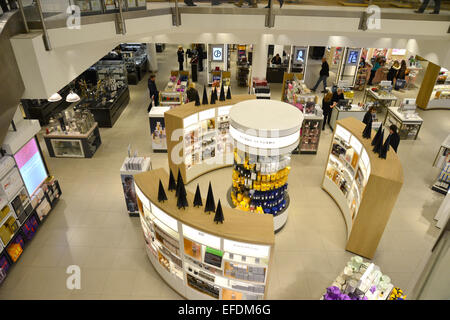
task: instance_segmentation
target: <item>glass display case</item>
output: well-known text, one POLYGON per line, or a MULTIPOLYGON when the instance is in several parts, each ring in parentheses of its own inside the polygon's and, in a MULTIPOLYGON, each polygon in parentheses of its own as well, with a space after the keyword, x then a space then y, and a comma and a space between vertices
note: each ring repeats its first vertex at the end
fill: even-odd
POLYGON ((147 69, 147 62, 148 60, 146 44, 134 43, 127 43, 125 44, 121 44, 120 46, 123 62, 124 60, 127 71, 127 76, 128 84, 137 84, 144 76, 147 69))
POLYGON ((416 140, 421 127, 423 123, 423 119, 418 116, 417 113, 413 113, 401 112, 398 107, 390 107, 386 116, 384 123, 386 127, 388 127, 393 124, 397 126, 399 135, 401 140, 416 140))

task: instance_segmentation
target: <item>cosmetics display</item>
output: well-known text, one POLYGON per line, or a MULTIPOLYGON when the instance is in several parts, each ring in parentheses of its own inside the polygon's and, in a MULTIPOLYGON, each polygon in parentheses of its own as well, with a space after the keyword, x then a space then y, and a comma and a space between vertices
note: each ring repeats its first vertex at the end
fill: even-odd
POLYGON ((450 133, 441 145, 433 163, 433 167, 439 168, 439 172, 436 180, 432 187, 432 190, 436 191, 445 195, 447 194, 450 187, 450 133))
POLYGON ((271 95, 270 92, 270 88, 267 80, 265 79, 261 79, 254 77, 252 79, 252 84, 253 92, 254 96, 255 94, 257 99, 270 99, 271 95))
POLYGON ((424 120, 415 112, 415 104, 414 106, 414 110, 407 110, 401 111, 401 107, 389 107, 384 123, 386 127, 388 127, 393 124, 397 126, 399 135, 401 140, 416 140, 424 120))
MULTIPOLYGON (((167 200, 163 202, 158 202, 154 194, 152 185, 154 180, 161 181, 165 187, 169 178, 166 172, 162 169, 158 169, 135 175, 136 190, 140 215, 140 219, 145 240, 145 246, 149 259, 163 279, 175 290, 188 299, 249 300, 257 300, 264 299, 267 293, 267 279, 269 271, 271 248, 274 242, 273 225, 271 218, 265 215, 240 215, 232 209, 224 207, 222 213, 226 216, 225 223, 211 226, 212 216, 205 214, 203 207, 188 206, 181 216, 176 209, 176 197, 174 191, 166 190, 167 200), (247 241, 237 241, 241 234, 247 241), (247 227, 251 223, 256 228, 252 230, 247 227), (233 241, 227 238, 233 233, 233 241), (249 240, 258 243, 253 245, 249 240)), ((192 204, 193 194, 187 192, 188 202, 192 204)))
POLYGON ((450 73, 446 68, 441 68, 441 69, 436 80, 436 83, 430 96, 429 103, 428 101, 427 109, 440 108, 450 108, 450 73))
POLYGON ((177 79, 177 76, 171 76, 164 90, 160 92, 160 96, 159 99, 162 106, 166 105, 167 106, 174 106, 182 104, 187 102, 187 97, 186 93, 188 86, 188 75, 181 74, 177 79))
POLYGON ((350 209, 352 220, 355 219, 361 201, 361 197, 370 174, 370 164, 367 152, 357 138, 344 128, 338 125, 333 139, 331 151, 326 171, 326 177, 332 181, 339 189, 347 200, 347 203, 350 209))
POLYGON ((324 300, 387 300, 393 291, 394 287, 391 283, 391 279, 387 275, 383 274, 378 266, 372 263, 364 261, 360 256, 353 256, 339 276, 336 279, 331 286, 327 288, 325 293, 322 298, 324 300))
POLYGON ((337 120, 336 128, 331 142, 329 155, 322 183, 322 187, 336 203, 339 207, 347 227, 347 237, 346 250, 365 258, 372 259, 385 228, 388 220, 403 184, 403 169, 396 153, 390 148, 387 153, 386 159, 381 160, 373 151, 372 140, 363 138, 362 134, 365 127, 364 123, 352 117, 337 120))
POLYGON ((317 97, 313 94, 312 94, 310 89, 308 89, 303 80, 299 80, 294 76, 292 80, 287 80, 285 86, 285 92, 283 93, 284 101, 288 103, 298 107, 299 109, 303 111, 303 109, 307 103, 312 103, 317 104, 317 97))
POLYGON ((92 157, 101 144, 101 138, 97 123, 94 118, 93 114, 86 108, 82 108, 78 105, 74 107, 70 107, 56 116, 56 119, 50 118, 49 124, 44 135, 44 139, 51 157, 75 157, 88 158, 92 157))

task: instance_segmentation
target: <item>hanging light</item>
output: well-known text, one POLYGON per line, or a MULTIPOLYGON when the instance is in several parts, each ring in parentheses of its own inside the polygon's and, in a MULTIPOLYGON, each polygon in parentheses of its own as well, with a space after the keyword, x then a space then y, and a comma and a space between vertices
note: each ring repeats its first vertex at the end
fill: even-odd
POLYGON ((66 101, 71 103, 80 101, 80 97, 75 93, 73 91, 69 91, 71 92, 67 95, 66 100, 66 101))
POLYGON ((52 94, 48 99, 49 102, 56 102, 61 100, 62 98, 60 94, 56 92, 57 93, 52 94))

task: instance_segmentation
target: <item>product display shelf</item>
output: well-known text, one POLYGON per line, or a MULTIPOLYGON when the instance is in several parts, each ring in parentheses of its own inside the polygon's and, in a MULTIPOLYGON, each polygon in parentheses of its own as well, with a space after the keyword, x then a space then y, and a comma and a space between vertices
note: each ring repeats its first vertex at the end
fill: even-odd
MULTIPOLYGON (((303 73, 289 73, 285 72, 283 77, 283 81, 281 101, 286 102, 293 104, 297 102, 296 96, 300 97, 303 96, 304 100, 310 96, 315 97, 315 95, 311 93, 310 89, 308 89, 304 83, 303 78, 303 73)), ((317 104, 317 99, 313 101, 317 104)))
POLYGON ((179 169, 186 184, 201 175, 210 171, 224 167, 233 165, 233 152, 232 141, 229 135, 229 119, 228 114, 232 106, 241 101, 242 101, 256 98, 251 95, 235 95, 232 99, 223 101, 218 101, 214 104, 195 106, 195 102, 191 102, 165 112, 164 117, 166 136, 170 138, 177 129, 183 129, 177 133, 178 139, 167 141, 167 146, 169 166, 175 175, 179 169), (178 161, 178 155, 182 158, 178 161))
POLYGON ((165 123, 164 114, 172 108, 169 107, 154 107, 150 109, 149 116, 149 124, 151 136, 152 152, 167 152, 167 145, 166 128, 165 123))
MULTIPOLYGON (((331 143, 329 155, 322 184, 322 188, 332 197, 340 208, 347 226, 347 239, 346 250, 367 258, 372 259, 394 206, 403 183, 403 170, 397 155, 390 147, 386 159, 381 159, 372 151, 371 140, 362 138, 362 133, 365 127, 363 123, 354 118, 346 118, 337 121, 336 129, 331 143)), ((375 133, 371 132, 373 138, 375 133)))
POLYGON ((146 243, 146 250, 150 260, 161 277, 175 290, 187 299, 262 299, 266 298, 271 266, 274 240, 273 227, 273 218, 267 215, 249 215, 242 212, 224 207, 223 211, 225 219, 222 225, 213 222, 214 215, 205 213, 203 207, 192 207, 194 195, 187 191, 188 207, 180 210, 176 205, 177 200, 173 191, 166 191, 168 200, 161 202, 157 201, 158 180, 162 181, 165 187, 169 181, 168 175, 162 168, 135 175, 135 179, 141 223, 146 243), (230 263, 239 268, 234 273, 230 269, 230 263))
POLYGON ((333 106, 330 120, 330 124, 333 129, 333 131, 336 127, 336 122, 341 119, 352 117, 362 121, 367 110, 361 107, 356 104, 351 104, 349 109, 345 109, 339 106, 334 107, 333 106))
POLYGON ((92 158, 94 154, 101 144, 101 139, 97 121, 93 126, 84 134, 77 132, 73 132, 66 134, 59 132, 52 132, 48 134, 44 134, 43 137, 47 147, 50 156, 53 157, 92 158))
POLYGON ((383 106, 387 108, 392 106, 392 104, 395 105, 398 98, 393 94, 389 92, 386 92, 380 89, 376 92, 372 90, 375 87, 369 87, 371 88, 366 88, 365 91, 363 101, 364 103, 369 99, 377 101, 383 106))
POLYGON ((389 107, 386 116, 384 123, 385 126, 388 127, 393 124, 397 126, 400 139, 405 140, 416 140, 424 120, 416 114, 407 115, 399 111, 400 107, 389 107))
POLYGON ((344 269, 323 295, 320 300, 387 300, 395 286, 391 283, 391 279, 387 275, 383 274, 378 266, 372 263, 364 261, 360 256, 353 256, 344 269))
POLYGON ((432 109, 450 109, 450 72, 446 68, 442 68, 434 63, 429 62, 420 87, 416 100, 417 106, 425 110, 432 109))
POLYGON ((450 187, 450 133, 440 147, 438 152, 433 163, 433 167, 439 168, 440 171, 436 180, 432 187, 432 190, 436 191, 445 195, 449 193, 450 187))
POLYGON ((323 112, 319 105, 315 104, 313 107, 311 102, 311 104, 307 103, 304 109, 302 105, 302 107, 304 119, 300 133, 300 141, 299 146, 291 153, 296 154, 317 154, 324 117, 323 112))
POLYGON ((232 174, 231 205, 241 210, 252 213, 261 213, 273 215, 275 231, 279 231, 285 224, 288 218, 289 196, 287 190, 288 186, 287 182, 290 169, 290 155, 293 150, 298 147, 300 139, 300 131, 304 116, 298 108, 284 102, 269 100, 247 100, 237 104, 230 110, 230 133, 234 141, 235 150, 234 155, 234 169, 232 174), (272 117, 277 113, 277 118, 272 117))

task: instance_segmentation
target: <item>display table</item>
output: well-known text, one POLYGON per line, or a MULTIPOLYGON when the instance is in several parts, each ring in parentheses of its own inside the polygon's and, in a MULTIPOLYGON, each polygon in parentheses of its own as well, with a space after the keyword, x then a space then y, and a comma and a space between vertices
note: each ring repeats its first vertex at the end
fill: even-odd
POLYGON ((396 102, 398 99, 396 96, 391 93, 387 94, 380 94, 379 92, 375 92, 370 89, 372 88, 366 88, 363 100, 364 104, 369 98, 372 100, 378 101, 381 105, 387 108, 388 107, 392 106, 392 103, 396 104, 396 102))
POLYGON ((266 78, 269 83, 283 83, 283 81, 284 73, 287 72, 287 66, 268 66, 267 69, 266 74, 266 78))
MULTIPOLYGON (((177 209, 177 199, 174 191, 167 191, 169 176, 163 168, 135 175, 135 182, 140 214, 140 219, 144 234, 146 251, 151 263, 165 282, 186 299, 231 300, 258 300, 266 298, 273 258, 274 237, 272 216, 249 214, 223 206, 224 224, 214 224, 214 214, 206 214, 203 207, 192 207, 194 195, 187 191, 188 208, 177 209), (157 200, 159 179, 162 181, 168 200, 161 202, 157 200)), ((207 203, 203 198, 203 204, 207 203)))
MULTIPOLYGON (((346 250, 367 258, 372 259, 394 206, 403 183, 403 169, 396 153, 390 148, 385 159, 381 159, 372 150, 371 139, 365 139, 361 136, 366 125, 355 118, 346 118, 337 121, 335 132, 331 143, 327 166, 325 170, 322 187, 335 201, 341 210, 347 227, 347 239, 346 250)), ((376 135, 372 129, 372 138, 376 135)))
POLYGON ((363 120, 364 116, 367 111, 360 107, 356 104, 352 104, 351 109, 347 110, 345 110, 337 106, 333 108, 332 109, 332 113, 330 119, 330 124, 334 131, 335 130, 337 121, 345 118, 352 117, 357 119, 361 121, 363 120))
POLYGON ((300 135, 300 142, 298 148, 292 152, 294 153, 307 154, 316 154, 318 150, 318 146, 320 141, 320 137, 324 118, 324 115, 308 114, 303 113, 304 118, 300 135))
POLYGON ((107 102, 104 107, 101 103, 89 104, 87 106, 94 116, 95 120, 98 124, 99 127, 106 127, 111 128, 117 120, 127 105, 130 99, 130 95, 128 86, 119 91, 115 99, 111 102, 107 102))
POLYGON ((233 165, 233 147, 231 138, 229 135, 229 119, 228 114, 232 106, 239 102, 256 98, 252 95, 234 95, 232 99, 223 101, 218 101, 214 104, 195 106, 195 102, 191 102, 165 112, 164 117, 167 137, 172 137, 173 132, 182 128, 183 135, 178 134, 175 141, 167 140, 167 145, 169 166, 176 176, 179 169, 186 184, 201 175, 210 171, 224 167, 233 165))
POLYGON ((398 107, 389 107, 386 116, 384 123, 386 127, 388 127, 393 124, 397 126, 399 135, 401 140, 416 140, 422 124, 424 120, 416 114, 412 115, 408 117, 404 114, 400 112, 398 107))
POLYGON ((152 147, 153 152, 167 152, 166 130, 165 127, 164 113, 170 110, 170 107, 153 107, 149 113, 149 121, 151 137, 152 147))
POLYGON ((55 157, 92 158, 94 154, 101 144, 101 139, 97 122, 93 126, 86 134, 74 134, 76 133, 68 134, 56 133, 44 134, 43 137, 47 147, 50 156, 55 157))

